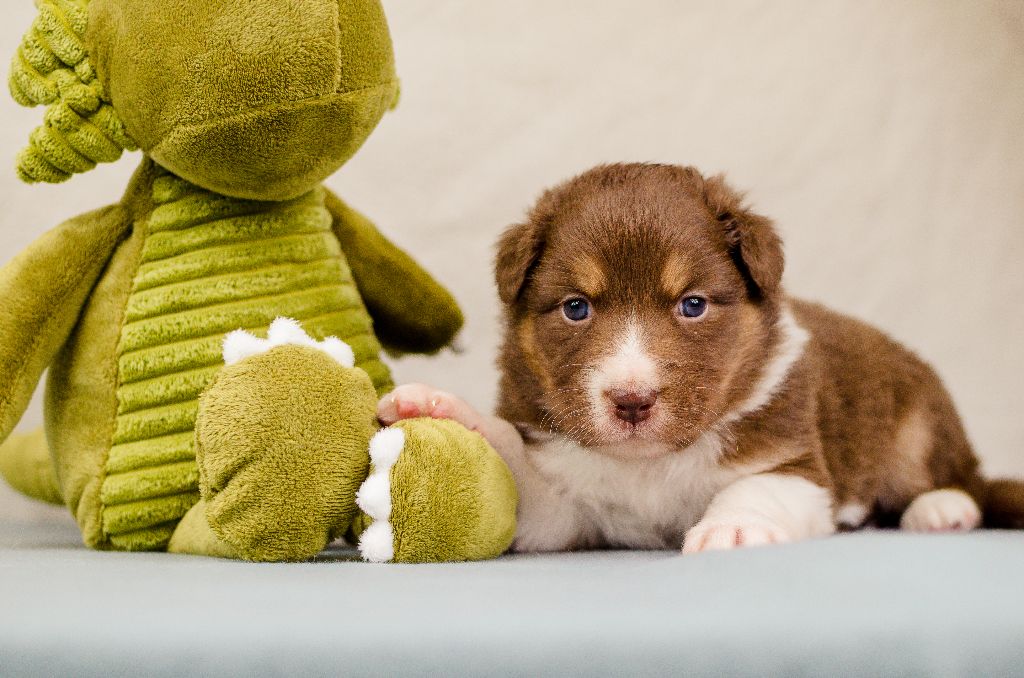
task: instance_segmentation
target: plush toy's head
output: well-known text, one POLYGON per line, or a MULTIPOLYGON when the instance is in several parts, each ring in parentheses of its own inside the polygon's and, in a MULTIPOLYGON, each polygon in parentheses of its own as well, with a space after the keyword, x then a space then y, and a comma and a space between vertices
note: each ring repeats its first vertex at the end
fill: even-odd
POLYGON ((49 104, 45 125, 32 134, 31 145, 19 158, 19 174, 28 181, 60 181, 137 145, 167 169, 204 188, 235 197, 272 200, 293 198, 315 187, 353 155, 398 96, 391 42, 379 0, 37 0, 41 12, 14 59, 10 89, 20 104, 49 104))

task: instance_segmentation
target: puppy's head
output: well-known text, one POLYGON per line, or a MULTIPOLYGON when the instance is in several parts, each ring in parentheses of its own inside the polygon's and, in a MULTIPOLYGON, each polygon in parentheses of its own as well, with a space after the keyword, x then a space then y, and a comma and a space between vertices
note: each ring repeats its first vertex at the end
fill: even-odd
POLYGON ((692 168, 638 164, 600 166, 545 193, 523 223, 510 227, 501 238, 496 264, 497 291, 505 307, 508 329, 503 357, 502 415, 573 439, 586 446, 613 454, 656 455, 688 445, 723 418, 749 395, 771 348, 780 301, 783 258, 781 243, 770 221, 745 209, 739 196, 719 176, 706 179, 692 168))

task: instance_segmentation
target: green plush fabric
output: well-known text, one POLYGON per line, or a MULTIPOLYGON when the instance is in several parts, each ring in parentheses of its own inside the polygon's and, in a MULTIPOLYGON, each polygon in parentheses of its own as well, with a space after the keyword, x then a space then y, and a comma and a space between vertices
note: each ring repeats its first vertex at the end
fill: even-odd
MULTIPOLYGON (((117 351, 126 306, 146 235, 145 229, 132 227, 129 235, 115 251, 104 272, 81 309, 75 329, 50 367, 47 380, 44 410, 47 433, 65 501, 80 525, 85 543, 95 548, 118 548, 117 544, 105 531, 102 522, 103 509, 100 496, 118 408, 116 393, 120 379, 117 351)), ((133 226, 152 208, 149 187, 157 170, 151 163, 143 163, 131 183, 121 204, 133 226)))
POLYGON ((352 273, 374 320, 376 333, 383 345, 392 353, 428 353, 437 351, 446 346, 461 328, 464 320, 458 305, 448 292, 424 271, 404 252, 390 244, 365 216, 351 208, 331 192, 326 191, 326 206, 333 218, 333 230, 350 261, 352 273))
POLYGON ((514 481, 506 465, 483 437, 452 421, 425 418, 401 422, 383 433, 399 433, 402 444, 392 450, 398 460, 387 470, 387 484, 369 476, 378 426, 375 415, 377 395, 363 370, 343 366, 319 347, 288 344, 279 346, 252 336, 251 340, 261 345, 255 354, 223 368, 201 398, 195 435, 202 499, 177 527, 169 546, 169 551, 260 561, 296 561, 311 558, 339 535, 361 539, 373 522, 357 505, 391 506, 386 517, 389 560, 409 563, 478 560, 495 557, 507 550, 514 536, 517 496, 514 481))
POLYGON ((177 525, 168 544, 167 551, 171 553, 188 554, 197 554, 213 557, 231 559, 245 559, 243 554, 229 543, 222 539, 213 531, 207 518, 207 502, 201 498, 185 515, 177 525))
POLYGON ((146 167, 137 189, 149 193, 138 205, 149 212, 136 222, 135 271, 121 310, 119 335, 113 357, 117 368, 116 411, 97 487, 90 476, 86 504, 74 507, 92 522, 98 510, 101 534, 93 535, 95 544, 135 550, 165 547, 177 522, 198 499, 199 478, 192 433, 199 407, 198 396, 213 380, 221 364, 221 337, 235 328, 263 330, 278 316, 295 317, 315 336, 339 336, 358 348, 357 365, 366 371, 381 394, 392 386, 387 368, 379 359, 379 344, 339 246, 330 229, 331 218, 324 208, 322 188, 286 202, 258 202, 225 197, 202 190, 155 166, 146 167), (260 249, 260 266, 244 255, 256 242, 260 249))
POLYGON ((339 168, 361 145, 396 98, 398 89, 387 25, 378 0, 247 0, 243 2, 210 2, 206 0, 170 0, 159 3, 126 3, 119 0, 90 0, 86 46, 93 56, 97 73, 132 138, 158 162, 180 176, 219 193, 245 198, 283 200, 306 193, 339 168))
MULTIPOLYGON (((10 375, 0 414, 7 434, 19 418, 42 371, 51 364, 47 395, 47 422, 61 493, 80 523, 87 544, 99 548, 142 550, 166 548, 177 524, 200 497, 193 433, 201 393, 213 382, 222 366, 221 345, 224 334, 239 327, 262 333, 276 316, 294 316, 313 337, 337 336, 353 346, 356 362, 378 395, 393 387, 368 313, 335 232, 322 187, 289 201, 265 202, 232 198, 201 189, 148 161, 139 170, 121 205, 68 223, 13 260, 0 275, 0 284, 9 299, 0 347, 10 375), (66 307, 40 303, 59 299, 66 307)), ((377 268, 377 279, 430 278, 364 221, 363 239, 389 251, 375 258, 399 261, 403 269, 377 268)), ((21 452, 8 445, 0 453, 15 458, 7 467, 27 468, 21 452)), ((451 302, 446 292, 439 288, 439 302, 451 302)))
MULTIPOLYGON (((223 369, 202 400, 202 413, 196 428, 198 462, 207 519, 212 530, 247 560, 305 560, 322 550, 331 539, 345 532, 356 512, 355 493, 368 470, 367 444, 377 427, 375 416, 377 395, 365 371, 343 367, 315 349, 296 346, 282 346, 223 369)), ((203 548, 183 544, 177 549, 193 551, 203 548)))
POLYGON ((54 504, 63 504, 63 499, 43 429, 28 434, 11 436, 0 451, 0 476, 5 477, 12 487, 26 495, 54 504))
POLYGON ((53 360, 73 330, 82 307, 118 243, 129 227, 127 215, 122 207, 111 207, 77 217, 48 232, 6 265, 0 275, 0 375, 0 440, 7 437, 21 417, 44 370, 53 360))
POLYGON ((396 424, 406 433, 404 449, 390 473, 392 503, 391 522, 394 535, 394 562, 416 563, 479 560, 497 557, 506 551, 512 543, 516 527, 515 519, 518 497, 513 478, 507 466, 483 437, 450 420, 414 419, 396 424))
POLYGON ((192 182, 229 196, 280 201, 307 193, 336 170, 358 150, 386 110, 396 104, 399 90, 387 24, 378 0, 248 0, 236 3, 201 0, 171 0, 161 3, 125 3, 118 0, 40 0, 40 14, 24 38, 12 65, 9 89, 20 104, 49 106, 45 119, 18 160, 19 175, 26 181, 60 182, 139 147, 164 166, 192 182))
POLYGON ((84 44, 84 36, 88 21, 88 0, 38 0, 39 14, 24 38, 13 60, 9 79, 11 95, 24 106, 48 105, 44 123, 32 132, 29 146, 18 155, 17 169, 20 177, 27 182, 44 181, 55 183, 67 180, 75 173, 91 170, 97 163, 117 160, 125 149, 134 150, 138 146, 127 133, 120 118, 108 101, 84 44))
POLYGON ((357 150, 399 93, 387 25, 378 0, 172 0, 159 4, 104 0, 39 0, 39 15, 15 56, 10 81, 12 95, 21 104, 49 106, 42 124, 19 159, 18 172, 25 181, 61 181, 139 145, 147 154, 119 205, 79 217, 50 232, 0 270, 0 442, 8 437, 47 366, 46 435, 0 445, 0 470, 15 486, 40 499, 62 498, 78 520, 86 544, 100 549, 159 550, 173 543, 176 550, 267 560, 306 559, 347 528, 355 512, 353 494, 368 466, 365 439, 373 430, 373 400, 393 385, 374 326, 394 351, 433 352, 450 342, 463 320, 452 297, 372 225, 319 185, 357 150), (278 316, 294 317, 313 338, 338 337, 352 346, 355 367, 343 373, 344 389, 311 359, 245 363, 227 375, 223 370, 222 345, 226 333, 243 328, 261 336, 278 316), (258 411, 257 429, 237 425, 258 411))

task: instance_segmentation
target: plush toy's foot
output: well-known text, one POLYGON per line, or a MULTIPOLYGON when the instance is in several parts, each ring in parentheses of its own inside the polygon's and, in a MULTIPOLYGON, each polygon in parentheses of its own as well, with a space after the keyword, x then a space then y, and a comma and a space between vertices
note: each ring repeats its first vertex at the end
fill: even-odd
POLYGON ((174 553, 236 559, 243 558, 241 553, 214 533, 206 517, 206 504, 205 500, 200 500, 181 520, 175 529, 167 548, 168 552, 174 553))
POLYGON ((364 558, 376 562, 429 562, 479 560, 497 557, 508 549, 514 536, 517 495, 513 478, 504 462, 483 437, 453 421, 423 418, 403 421, 377 433, 369 444, 373 470, 359 490, 357 501, 363 512, 353 530, 359 533, 359 548, 364 558))
MULTIPOLYGON (((353 497, 368 473, 368 443, 378 426, 375 416, 376 393, 366 372, 352 367, 351 349, 338 340, 312 341, 294 321, 278 320, 272 325, 267 341, 242 333, 234 333, 225 340, 226 366, 201 398, 196 427, 197 460, 200 472, 201 511, 218 541, 239 558, 261 561, 296 561, 310 558, 349 527, 358 510, 353 497)), ((200 539, 183 540, 180 544, 208 544, 200 539)))

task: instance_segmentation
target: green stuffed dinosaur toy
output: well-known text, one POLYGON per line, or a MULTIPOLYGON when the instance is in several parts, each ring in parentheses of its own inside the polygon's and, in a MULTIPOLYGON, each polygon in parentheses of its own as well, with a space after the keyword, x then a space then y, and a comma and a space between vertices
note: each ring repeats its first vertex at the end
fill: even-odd
POLYGON ((88 545, 98 549, 165 550, 265 561, 307 560, 338 536, 355 537, 368 560, 413 562, 489 558, 504 552, 514 534, 516 494, 508 469, 481 436, 451 422, 418 418, 378 431, 376 400, 393 386, 380 350, 432 353, 448 344, 463 321, 452 297, 362 216, 320 185, 359 148, 398 95, 388 26, 378 0, 38 0, 39 15, 15 56, 10 81, 12 96, 23 105, 47 105, 45 119, 17 160, 22 180, 59 182, 138 147, 146 154, 120 203, 73 219, 48 232, 0 270, 0 439, 0 470, 12 485, 31 496, 68 505, 88 545), (10 436, 47 367, 45 435, 10 436))

